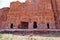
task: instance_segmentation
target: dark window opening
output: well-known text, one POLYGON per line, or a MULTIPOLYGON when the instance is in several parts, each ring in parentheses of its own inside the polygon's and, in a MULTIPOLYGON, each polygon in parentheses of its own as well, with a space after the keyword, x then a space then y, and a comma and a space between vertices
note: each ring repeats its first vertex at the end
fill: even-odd
POLYGON ((10 28, 13 29, 13 24, 11 24, 10 28))
POLYGON ((37 28, 37 22, 34 22, 33 24, 33 28, 37 28))
POLYGON ((47 27, 49 30, 50 26, 49 28, 49 23, 47 23, 47 27))
POLYGON ((21 22, 21 29, 28 29, 28 22, 21 22))

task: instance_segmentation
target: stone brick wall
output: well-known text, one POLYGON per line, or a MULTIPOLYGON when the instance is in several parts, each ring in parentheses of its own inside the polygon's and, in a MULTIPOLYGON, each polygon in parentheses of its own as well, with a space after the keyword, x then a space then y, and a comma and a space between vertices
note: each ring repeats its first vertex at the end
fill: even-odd
MULTIPOLYGON (((0 19, 1 17, 0 26, 6 28, 10 28, 10 24, 11 26, 12 22, 14 27, 12 28, 18 28, 18 25, 21 24, 21 22, 28 22, 29 23, 28 27, 29 29, 33 29, 33 23, 36 22, 37 22, 37 27, 38 25, 37 29, 48 29, 47 24, 49 24, 49 28, 52 29, 60 28, 59 25, 60 27, 59 23, 60 25, 60 17, 59 19, 60 15, 60 13, 59 9, 60 11, 59 7, 60 9, 59 3, 60 5, 60 1, 58 0, 54 1, 56 0, 28 0, 24 3, 20 3, 19 1, 13 2, 10 3, 10 8, 1 9, 0 12, 1 14, 0 19), (3 15, 2 16, 2 14, 3 14, 3 15), (56 19, 56 20, 55 21, 55 19, 56 19), (2 25, 1 26, 1 24, 2 24, 2 25)), ((20 25, 20 26, 21 26, 22 25, 20 25)))
POLYGON ((55 25, 57 29, 60 29, 60 10, 59 12, 60 8, 60 0, 52 0, 53 9, 54 13, 55 21, 55 25))
POLYGON ((47 23, 49 23, 50 28, 53 28, 54 30, 55 27, 54 14, 52 10, 51 3, 51 1, 49 0, 37 0, 39 1, 35 0, 34 1, 29 0, 29 1, 24 2, 26 3, 20 3, 19 1, 15 2, 13 2, 11 3, 9 13, 7 15, 8 19, 7 17, 8 25, 9 27, 12 22, 14 24, 14 28, 17 28, 18 24, 19 24, 23 21, 24 22, 29 22, 29 28, 31 28, 32 30, 33 26, 33 22, 36 21, 37 23, 38 29, 47 29, 47 23))
POLYGON ((57 15, 56 19, 57 21, 56 22, 58 30, 59 28, 60 30, 60 0, 56 0, 56 3, 57 7, 56 5, 57 15))
POLYGON ((2 8, 0 11, 0 28, 4 28, 6 24, 5 24, 7 20, 7 15, 9 11, 9 8, 5 7, 7 8, 2 8))

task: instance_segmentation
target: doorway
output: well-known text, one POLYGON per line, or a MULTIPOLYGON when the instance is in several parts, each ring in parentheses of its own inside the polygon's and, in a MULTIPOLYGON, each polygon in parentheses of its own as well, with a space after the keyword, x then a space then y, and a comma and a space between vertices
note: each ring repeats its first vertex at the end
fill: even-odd
POLYGON ((37 22, 34 22, 33 24, 33 28, 36 29, 37 27, 37 22))
POLYGON ((13 22, 10 26, 11 29, 13 29, 13 22))
POLYGON ((29 23, 27 22, 21 22, 21 29, 28 29, 28 27, 29 23))
POLYGON ((49 27, 49 23, 47 23, 47 29, 51 28, 49 27))

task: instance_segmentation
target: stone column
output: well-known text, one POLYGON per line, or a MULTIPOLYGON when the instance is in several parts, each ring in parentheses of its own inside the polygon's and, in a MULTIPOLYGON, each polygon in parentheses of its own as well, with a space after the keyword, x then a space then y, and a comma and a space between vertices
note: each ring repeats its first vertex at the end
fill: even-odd
POLYGON ((30 22, 29 25, 29 29, 33 29, 33 22, 30 22))

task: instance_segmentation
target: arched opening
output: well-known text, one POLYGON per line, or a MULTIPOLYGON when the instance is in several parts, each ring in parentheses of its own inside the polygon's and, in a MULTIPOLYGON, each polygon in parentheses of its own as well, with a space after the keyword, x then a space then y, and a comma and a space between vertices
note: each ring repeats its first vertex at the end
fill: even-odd
POLYGON ((10 26, 11 29, 13 29, 13 22, 10 26))
POLYGON ((33 24, 33 28, 36 29, 37 27, 37 22, 34 22, 33 24))
POLYGON ((47 29, 51 28, 49 27, 49 23, 47 23, 47 29))

